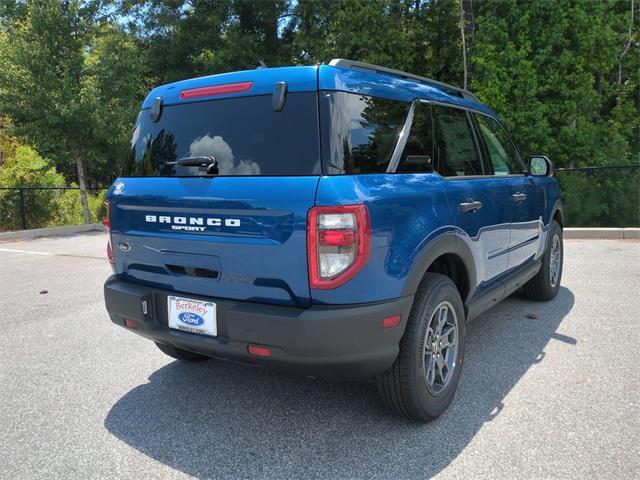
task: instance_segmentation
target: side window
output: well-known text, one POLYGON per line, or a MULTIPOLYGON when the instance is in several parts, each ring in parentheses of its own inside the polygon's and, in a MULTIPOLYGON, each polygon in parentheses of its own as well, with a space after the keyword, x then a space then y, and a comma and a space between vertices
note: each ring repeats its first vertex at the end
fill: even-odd
POLYGON ((322 154, 325 172, 329 174, 361 174, 386 172, 390 160, 409 111, 410 103, 335 91, 319 93, 322 154))
POLYGON ((433 172, 433 128, 430 105, 425 103, 416 103, 410 132, 403 152, 396 169, 396 173, 428 173, 433 172))
POLYGON ((436 154, 435 170, 443 176, 464 176, 483 175, 484 173, 481 160, 475 143, 468 115, 464 110, 435 105, 432 107, 435 130, 436 154))
POLYGON ((493 118, 478 114, 474 114, 477 122, 479 131, 487 151, 488 156, 490 160, 494 175, 498 175, 517 174, 522 173, 523 170, 518 161, 517 153, 514 146, 507 136, 503 128, 493 118))

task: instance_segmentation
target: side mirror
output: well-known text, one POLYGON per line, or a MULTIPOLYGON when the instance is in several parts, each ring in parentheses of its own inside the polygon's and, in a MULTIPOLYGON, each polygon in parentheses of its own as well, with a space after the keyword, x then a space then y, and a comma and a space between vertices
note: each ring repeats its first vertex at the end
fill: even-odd
POLYGON ((529 157, 529 171, 530 175, 542 177, 543 176, 553 176, 553 169, 554 171, 553 163, 547 156, 541 155, 533 155, 529 157))

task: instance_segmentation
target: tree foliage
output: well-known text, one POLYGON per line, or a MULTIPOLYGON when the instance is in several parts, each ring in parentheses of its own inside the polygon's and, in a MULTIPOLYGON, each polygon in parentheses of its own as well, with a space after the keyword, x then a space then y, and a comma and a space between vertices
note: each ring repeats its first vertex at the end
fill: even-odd
POLYGON ((40 156, 35 149, 29 146, 19 145, 11 156, 7 158, 0 171, 0 185, 33 187, 40 186, 57 186, 64 185, 64 177, 45 159, 40 156))
POLYGON ((638 114, 640 58, 637 54, 626 59, 624 83, 619 84, 617 78, 619 54, 625 43, 625 10, 620 7, 629 2, 572 2, 568 0, 538 0, 532 1, 496 0, 480 3, 475 44, 472 55, 473 63, 472 86, 476 93, 500 113, 521 147, 528 153, 548 152, 559 166, 589 166, 638 162, 638 139, 640 120, 638 114))
MULTIPOLYGON (((470 89, 498 112, 524 153, 546 153, 560 167, 640 163, 640 2, 636 0, 602 0, 594 3, 569 0, 348 0, 0 0, 0 117, 12 118, 12 136, 37 148, 70 183, 79 181, 80 159, 89 184, 106 184, 114 177, 116 161, 122 156, 139 104, 151 86, 191 77, 256 67, 261 60, 270 66, 323 63, 337 57, 356 59, 409 71, 462 86, 466 70, 470 89)), ((587 192, 579 180, 563 180, 565 191, 587 192)), ((593 199, 592 218, 604 211, 593 199)), ((639 204, 637 185, 631 184, 631 197, 639 204)), ((602 188, 615 188, 609 183, 590 180, 602 188)))

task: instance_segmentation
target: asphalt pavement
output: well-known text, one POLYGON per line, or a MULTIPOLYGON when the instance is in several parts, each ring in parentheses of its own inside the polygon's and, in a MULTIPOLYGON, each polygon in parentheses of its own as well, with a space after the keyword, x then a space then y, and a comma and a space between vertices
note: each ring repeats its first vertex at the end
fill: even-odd
POLYGON ((183 364, 163 355, 152 343, 110 323, 103 304, 102 284, 111 271, 105 257, 105 233, 0 243, 0 478, 121 479, 251 478, 321 479, 524 478, 640 478, 640 243, 631 241, 565 241, 565 270, 559 297, 548 303, 534 303, 514 295, 469 325, 464 368, 454 403, 441 418, 427 425, 406 421, 384 410, 372 383, 348 383, 289 375, 215 360, 198 365, 183 364))

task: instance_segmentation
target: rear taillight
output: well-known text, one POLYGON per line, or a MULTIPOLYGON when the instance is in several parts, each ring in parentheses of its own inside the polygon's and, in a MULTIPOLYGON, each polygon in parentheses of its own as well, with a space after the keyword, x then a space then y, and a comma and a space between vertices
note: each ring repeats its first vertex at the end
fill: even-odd
POLYGON ((107 245, 107 256, 110 263, 113 264, 115 263, 114 252, 112 246, 113 245, 111 231, 111 209, 109 201, 105 200, 104 202, 107 210, 105 218, 102 220, 102 224, 109 233, 109 239, 107 245))
POLYGON ((368 211, 366 205, 348 205, 348 206, 314 207, 308 213, 308 233, 307 237, 309 266, 309 279, 311 288, 328 289, 336 288, 355 276, 367 262, 370 252, 371 229, 368 211))

